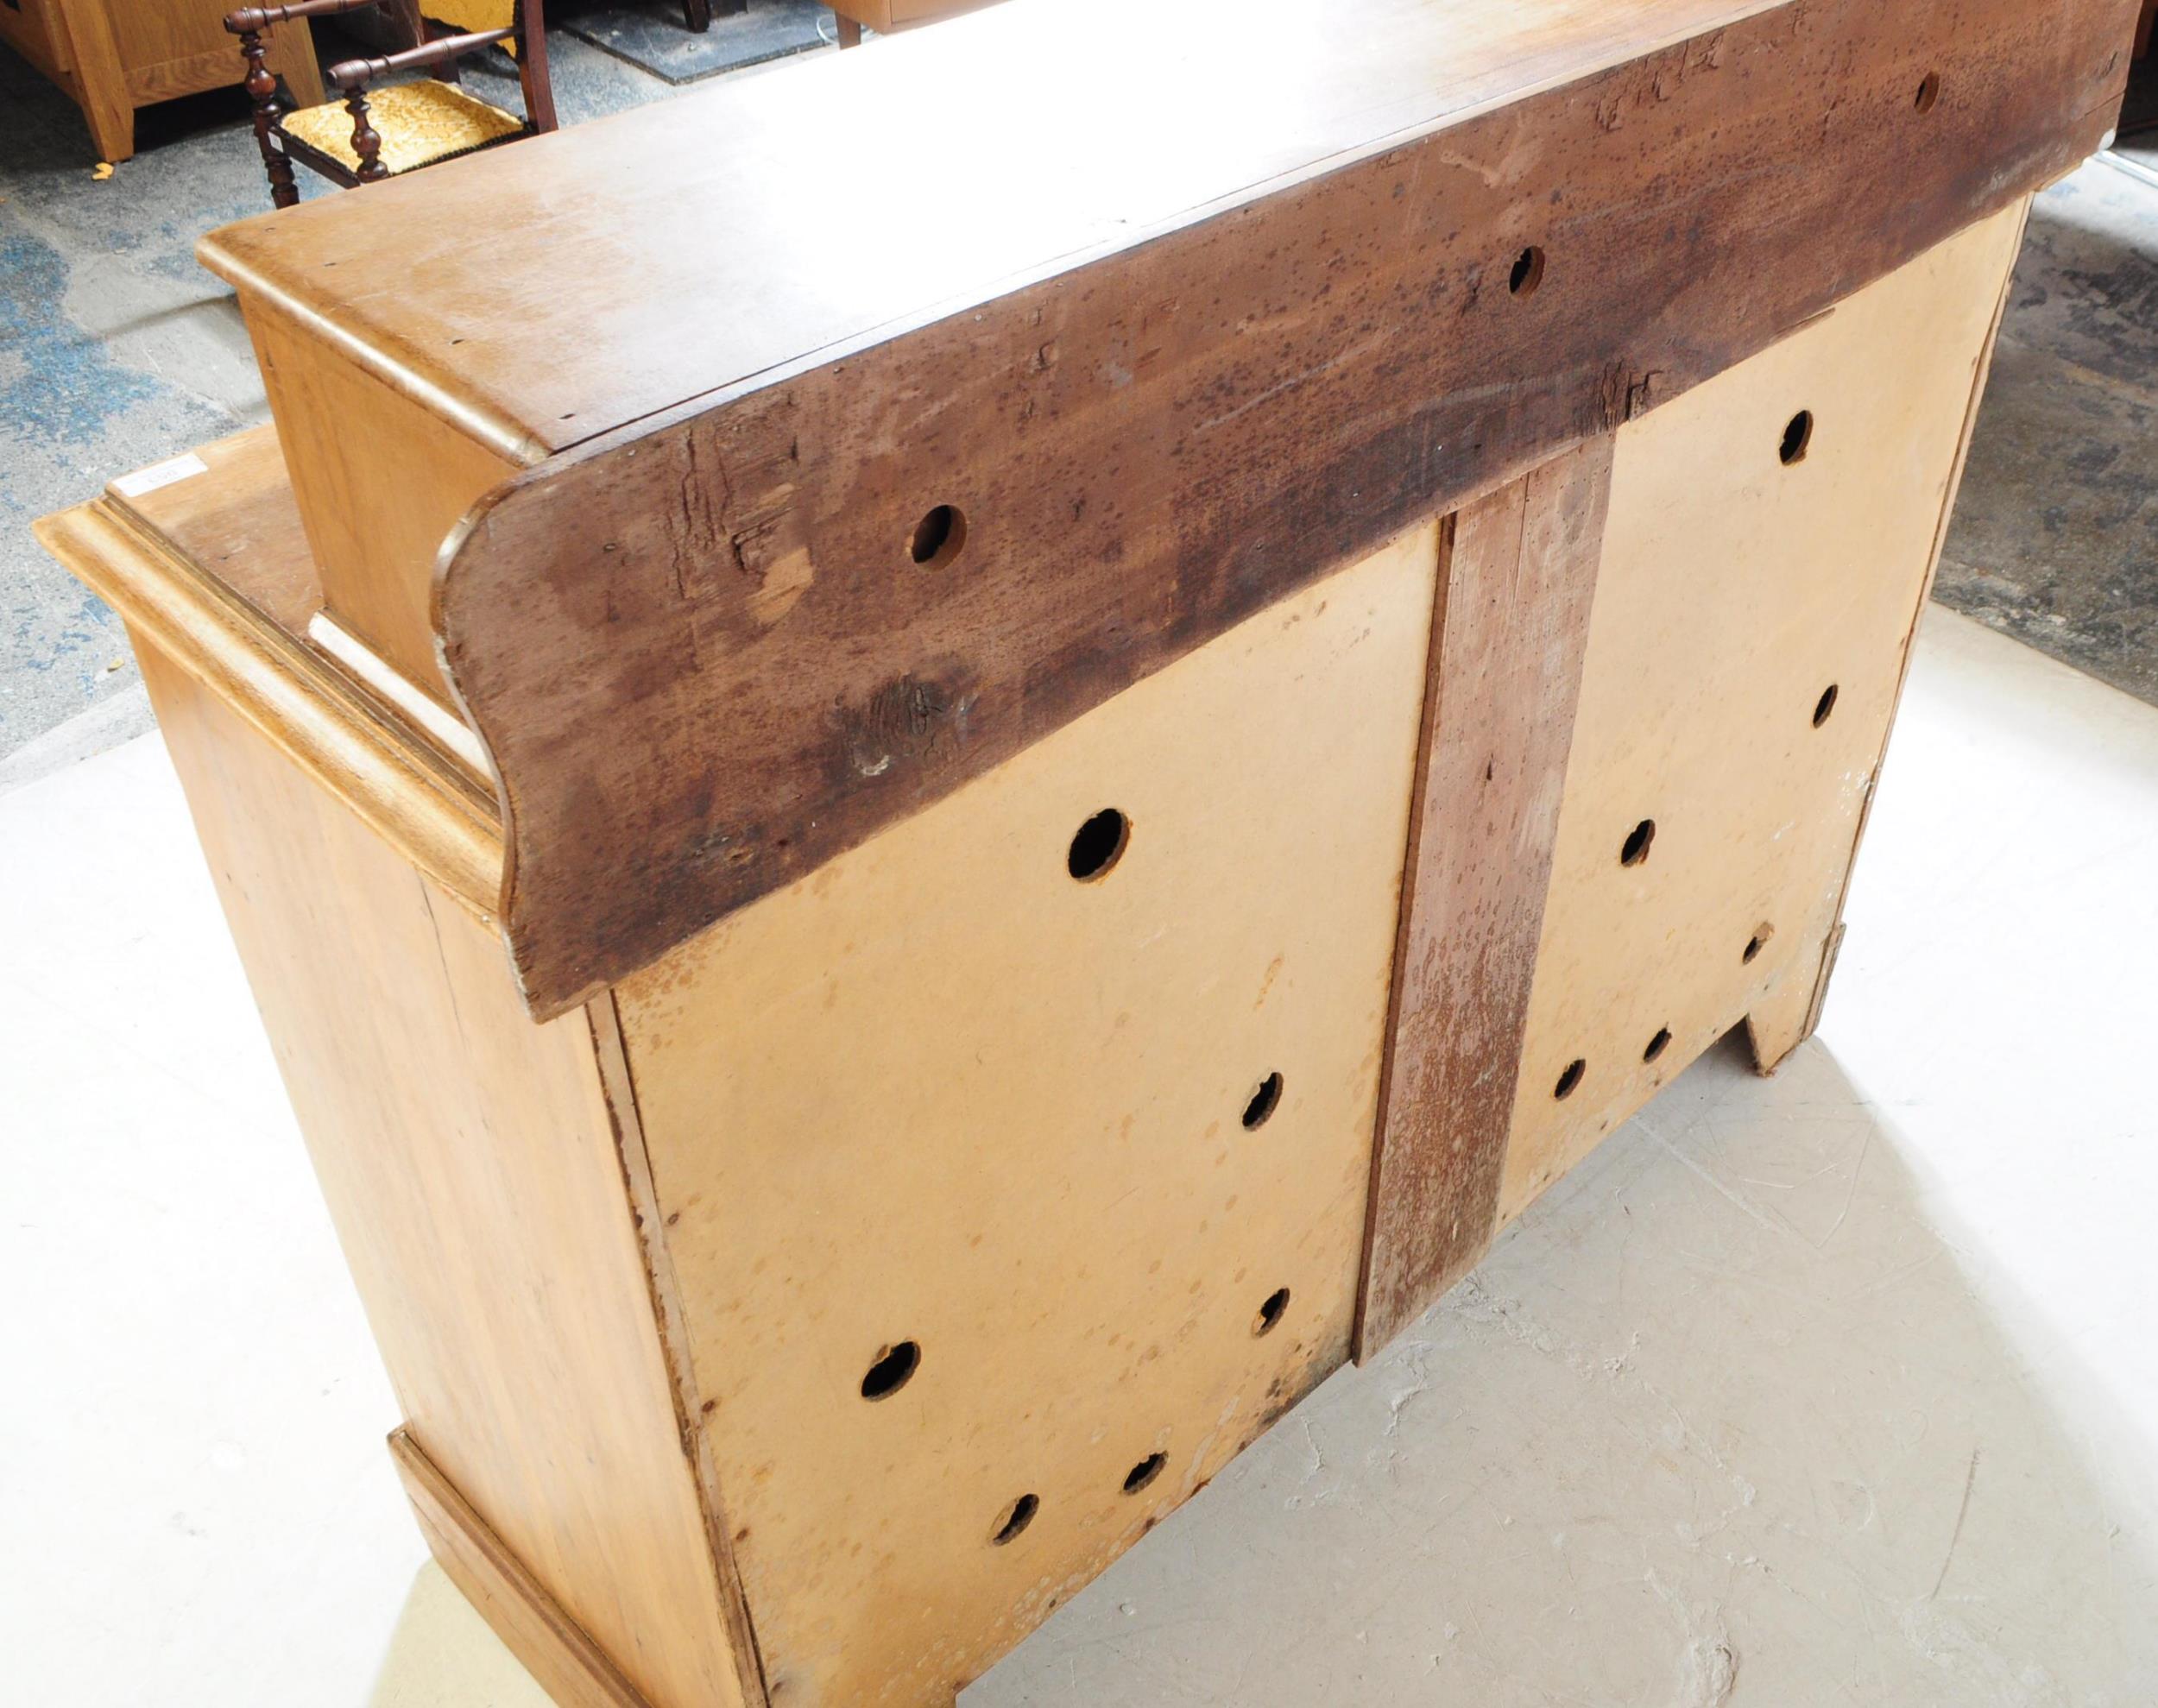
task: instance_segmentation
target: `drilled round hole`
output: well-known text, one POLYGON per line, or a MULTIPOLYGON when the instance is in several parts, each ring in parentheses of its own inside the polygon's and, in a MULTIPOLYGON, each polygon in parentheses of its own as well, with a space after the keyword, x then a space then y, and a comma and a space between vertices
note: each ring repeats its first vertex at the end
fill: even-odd
POLYGON ((1764 923, 1756 928, 1742 951, 1742 961, 1748 964, 1753 961, 1773 936, 1773 926, 1764 923))
POLYGON ((1626 867, 1635 867, 1644 863, 1648 857, 1656 833, 1654 820, 1645 819, 1639 822, 1627 836, 1621 848, 1621 864, 1626 867))
POLYGON ((963 514, 953 505, 940 504, 929 510, 918 522, 911 539, 910 553, 915 564, 937 569, 951 562, 963 547, 966 528, 963 514))
POLYGON ((865 1400, 881 1401, 898 1392, 912 1377, 920 1363, 920 1350, 917 1343, 908 1340, 881 1349, 861 1383, 861 1394, 865 1400))
POLYGON ((1250 1097, 1241 1116, 1242 1125, 1247 1130, 1256 1130, 1270 1118, 1278 1106, 1283 1088, 1283 1077, 1278 1071, 1268 1074, 1259 1083, 1250 1097))
POLYGON ((1567 1065, 1556 1081, 1554 1091, 1555 1099, 1563 1100, 1568 1097, 1578 1087, 1585 1075, 1586 1064, 1585 1059, 1576 1058, 1567 1065))
POLYGON ((1073 837, 1068 854, 1068 870, 1074 879, 1083 882, 1098 879, 1114 867, 1124 853, 1131 835, 1129 821, 1120 810, 1106 808, 1089 817, 1073 837))
POLYGON ((1779 447, 1779 460, 1786 466, 1795 465, 1803 460, 1808 450, 1814 428, 1814 419, 1810 410, 1801 409, 1790 419, 1784 431, 1779 447))
POLYGON ((1262 1302, 1253 1323, 1253 1333, 1256 1336, 1263 1336, 1269 1333, 1278 1324, 1285 1312, 1290 1297, 1290 1289, 1282 1287, 1272 1293, 1262 1302))
POLYGON ((1543 281, 1545 268, 1545 254, 1541 247, 1530 246, 1524 249, 1512 264, 1509 277, 1509 292, 1518 297, 1526 297, 1534 293, 1543 281))
POLYGON ((1839 690, 1836 684, 1832 684, 1820 694, 1812 715, 1812 724, 1817 728, 1824 725, 1833 712, 1837 701, 1839 690))
POLYGON ((1644 1048, 1643 1057, 1644 1062, 1654 1062, 1664 1051, 1671 1042, 1672 1035, 1668 1028, 1662 1028, 1657 1030, 1644 1048))
POLYGON ((1921 80, 1915 98, 1915 110, 1921 115, 1931 112, 1938 102, 1940 88, 1940 79, 1938 72, 1929 72, 1921 80))
POLYGON ((1135 1465, 1127 1474, 1122 1484, 1123 1492, 1127 1495, 1136 1494, 1145 1489, 1157 1478, 1167 1463, 1166 1453, 1156 1452, 1135 1465))
POLYGON ((1030 1524, 1039 1509, 1038 1496, 1030 1492, 1019 1497, 1004 1509, 993 1530, 990 1540, 993 1546, 1004 1546, 1016 1539, 1030 1524))

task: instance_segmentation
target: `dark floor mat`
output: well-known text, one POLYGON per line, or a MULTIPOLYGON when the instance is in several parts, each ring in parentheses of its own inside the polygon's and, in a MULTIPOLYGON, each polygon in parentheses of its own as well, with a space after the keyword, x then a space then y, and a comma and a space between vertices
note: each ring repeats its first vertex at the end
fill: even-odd
POLYGON ((2044 193, 2036 201, 1934 592, 1941 602, 2147 701, 2158 705, 2158 184, 2101 159, 2044 193))
POLYGON ((694 33, 686 27, 680 0, 628 0, 627 3, 597 3, 550 16, 551 22, 672 84, 687 83, 836 42, 836 23, 829 8, 812 0, 749 0, 745 10, 727 16, 714 15, 708 30, 694 33))

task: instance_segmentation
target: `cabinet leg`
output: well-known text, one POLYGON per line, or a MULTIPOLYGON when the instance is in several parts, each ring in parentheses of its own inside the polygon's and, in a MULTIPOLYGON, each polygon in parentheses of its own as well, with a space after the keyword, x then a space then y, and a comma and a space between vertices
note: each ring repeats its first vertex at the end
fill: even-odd
POLYGON ((1812 1036, 1816 1029, 1846 930, 1839 921, 1825 942, 1816 976, 1809 982, 1795 978, 1787 979, 1774 998, 1756 1005, 1747 1016, 1745 1027, 1757 1073, 1771 1075, 1796 1048, 1812 1036))
POLYGON ((100 159, 116 163, 129 159, 134 152, 134 110, 110 22, 102 5, 85 3, 85 0, 60 0, 56 16, 73 52, 79 97, 100 159))

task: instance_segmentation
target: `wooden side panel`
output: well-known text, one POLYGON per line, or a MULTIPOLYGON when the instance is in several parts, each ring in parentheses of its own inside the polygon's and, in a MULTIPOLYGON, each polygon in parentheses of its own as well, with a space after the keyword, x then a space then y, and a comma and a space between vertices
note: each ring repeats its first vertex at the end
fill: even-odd
POLYGON ((728 1491, 735 1548, 774 1700, 802 1708, 946 1704, 951 1694, 1196 1488, 1346 1355, 1351 1327, 1436 561, 1436 525, 1425 525, 1219 639, 916 817, 709 931, 617 990, 617 1005, 687 1330, 704 1432, 728 1491), (1075 832, 1106 809, 1126 816, 1098 841, 1114 863, 1088 881, 1071 875, 1075 832), (863 1397, 871 1367, 911 1341, 919 1364, 887 1398, 863 1397), (1024 1496, 1038 1503, 1014 1538, 994 1541, 1024 1496))
POLYGON ((323 791, 219 700, 138 637, 143 671, 279 1062, 413 1439, 543 1589, 656 1708, 703 1708, 745 1701, 699 1499, 684 1446, 590 1029, 583 1014, 535 1026, 519 1004, 497 939, 323 791))
POLYGON ((327 609, 418 686, 445 703, 449 697, 437 662, 431 605, 436 558, 444 541, 470 507, 521 466, 355 363, 333 343, 300 327, 264 299, 243 296, 243 306, 299 509, 316 561, 327 609))
POLYGON ((1808 0, 1377 153, 911 332, 555 458, 500 490, 445 568, 439 603, 447 667, 502 777, 513 851, 504 913, 534 1012, 552 1014, 950 791, 1341 562, 1726 369, 2080 159, 2106 127, 2119 88, 2127 7, 1972 0, 1952 8, 1808 0))
POLYGON ((1774 348, 1618 434, 1605 545, 1529 1019, 1500 1211, 1510 1219, 1715 1039, 1751 1014, 1770 1061, 1805 1033, 1830 949, 1861 817, 1879 764, 1974 395, 2022 226, 2022 203, 1939 246, 1774 348))
POLYGON ((1358 1325, 1358 1358, 1373 1354, 1473 1264, 1492 1238, 1605 522, 1612 441, 1596 439, 1461 511, 1453 521, 1435 610, 1419 794, 1413 810, 1358 1325))

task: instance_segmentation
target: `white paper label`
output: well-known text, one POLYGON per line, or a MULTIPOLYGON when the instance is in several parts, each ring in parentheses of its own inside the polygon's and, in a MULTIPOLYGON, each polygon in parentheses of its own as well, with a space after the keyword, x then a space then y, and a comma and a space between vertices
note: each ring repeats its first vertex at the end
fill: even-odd
POLYGON ((207 467, 197 454, 190 452, 116 479, 112 483, 114 490, 123 496, 132 499, 207 471, 207 467))

